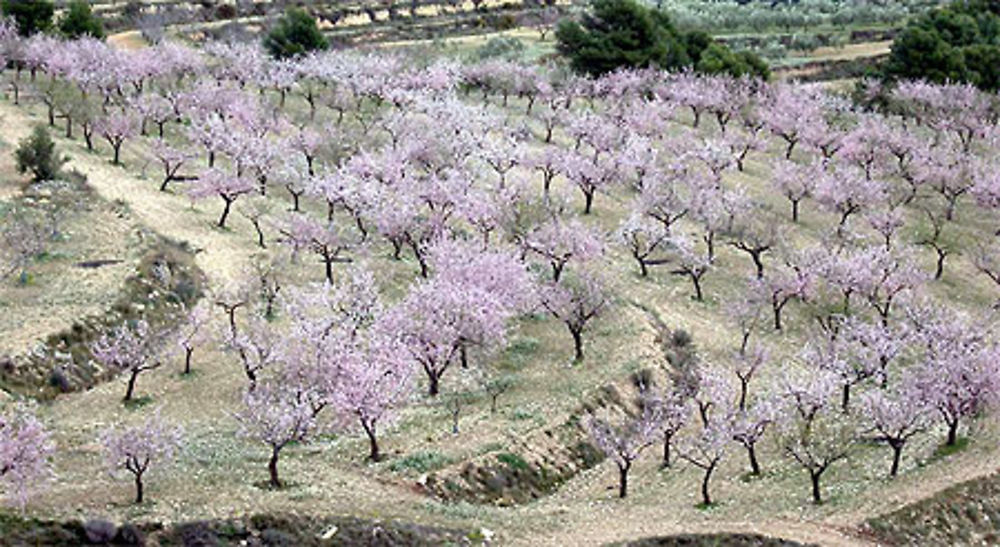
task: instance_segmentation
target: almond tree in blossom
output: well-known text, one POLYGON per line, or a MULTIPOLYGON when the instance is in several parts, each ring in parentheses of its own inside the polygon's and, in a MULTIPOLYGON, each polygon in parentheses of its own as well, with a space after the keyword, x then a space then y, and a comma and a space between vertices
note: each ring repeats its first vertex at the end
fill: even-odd
POLYGON ((574 342, 574 362, 581 362, 584 358, 584 343, 583 334, 592 320, 598 317, 610 307, 610 295, 606 282, 594 272, 582 271, 575 275, 566 277, 557 283, 551 283, 541 288, 542 305, 555 317, 564 323, 574 342))
POLYGON ((927 277, 915 264, 912 258, 914 254, 906 249, 888 251, 881 247, 866 249, 862 254, 862 262, 858 264, 856 292, 864 297, 882 320, 883 325, 888 325, 894 304, 904 297, 916 292, 924 285, 927 277))
POLYGON ((814 195, 817 202, 831 212, 839 215, 839 221, 837 225, 837 236, 843 236, 850 217, 884 199, 885 185, 876 179, 868 179, 855 170, 847 168, 838 168, 832 171, 826 171, 817 180, 814 195))
POLYGON ((892 450, 892 462, 888 476, 896 478, 899 468, 903 449, 910 439, 926 431, 931 424, 931 415, 932 409, 925 398, 910 387, 898 387, 890 390, 873 390, 863 395, 861 401, 861 413, 859 414, 866 423, 866 428, 876 441, 887 444, 892 450))
POLYGON ((763 211, 754 211, 742 216, 733 224, 730 235, 730 244, 737 249, 747 254, 751 259, 754 266, 757 279, 763 279, 765 267, 763 259, 764 255, 769 252, 786 239, 786 235, 782 228, 782 224, 762 216, 763 211))
POLYGON ((40 487, 51 475, 50 459, 55 450, 50 434, 31 408, 24 405, 9 405, 0 412, 0 489, 6 497, 19 505, 23 508, 32 490, 40 487))
POLYGON ((817 163, 803 165, 787 161, 779 162, 772 175, 772 183, 775 187, 791 204, 791 216, 794 223, 799 222, 800 210, 800 203, 806 198, 813 194, 817 181, 821 175, 823 168, 821 164, 817 163))
POLYGON ((119 109, 113 109, 111 112, 95 121, 95 131, 107 141, 113 150, 113 157, 112 164, 121 166, 120 157, 120 152, 125 141, 139 134, 139 121, 131 110, 119 109))
POLYGON ((563 160, 562 171, 568 180, 577 186, 583 195, 585 202, 583 214, 587 215, 591 213, 594 198, 597 192, 606 190, 620 178, 619 168, 612 154, 606 154, 596 158, 586 156, 578 152, 570 151, 563 154, 563 160))
POLYGON ((162 341, 160 334, 151 331, 149 324, 142 319, 131 325, 120 325, 110 332, 103 335, 90 348, 95 359, 103 365, 119 372, 127 372, 129 376, 125 395, 123 401, 127 403, 132 400, 135 384, 140 373, 160 367, 162 363, 159 358, 160 345, 162 341))
POLYGON ((751 281, 751 290, 759 295, 761 299, 769 303, 772 311, 774 329, 780 331, 783 327, 783 311, 790 302, 797 300, 808 300, 815 279, 815 275, 806 259, 803 264, 798 264, 788 261, 772 269, 769 276, 751 281))
POLYGON ((369 461, 378 463, 382 458, 377 435, 379 426, 391 420, 395 411, 404 404, 411 390, 413 368, 405 349, 394 336, 379 332, 377 327, 362 340, 354 340, 349 354, 337 363, 341 377, 334 399, 334 407, 343 419, 357 422, 364 431, 369 441, 369 461))
POLYGON ((641 277, 647 277, 649 267, 669 263, 669 259, 658 255, 659 253, 665 251, 670 238, 670 233, 663 224, 650 217, 639 212, 633 212, 623 221, 618 230, 617 235, 619 239, 627 248, 639 266, 641 277))
POLYGON ((139 504, 144 502, 144 477, 153 465, 158 468, 174 462, 175 455, 182 445, 182 432, 180 428, 172 426, 165 422, 157 411, 154 415, 144 421, 141 425, 131 426, 116 424, 105 429, 100 436, 100 441, 104 449, 105 462, 112 476, 123 469, 133 476, 135 488, 135 503, 139 504))
POLYGON ((179 174, 181 168, 187 163, 194 158, 194 154, 186 149, 176 147, 163 140, 157 140, 152 147, 152 153, 155 159, 162 165, 164 177, 160 185, 160 191, 167 191, 169 183, 176 181, 185 181, 192 180, 192 177, 179 174))
POLYGON ((783 83, 774 86, 771 90, 771 97, 767 104, 764 116, 770 131, 786 142, 785 158, 790 159, 795 147, 802 138, 803 134, 809 131, 814 125, 825 123, 820 102, 821 91, 814 87, 783 83))
POLYGON ((526 235, 524 247, 548 261, 551 267, 553 282, 559 282, 566 267, 570 262, 585 263, 604 254, 604 237, 599 231, 586 225, 577 219, 564 220, 555 216, 526 235))
POLYGON ((903 214, 898 208, 892 208, 888 209, 882 209, 868 212, 865 217, 870 227, 878 233, 882 237, 886 250, 891 250, 893 246, 893 239, 897 232, 904 226, 905 222, 903 214))
POLYGON ((203 300, 193 307, 187 314, 176 335, 177 344, 183 352, 184 360, 184 367, 183 374, 187 375, 191 373, 192 357, 195 349, 209 340, 211 335, 207 327, 211 319, 208 301, 203 300))
POLYGON ((740 343, 738 352, 741 357, 746 355, 750 345, 751 337, 764 321, 764 311, 767 304, 756 289, 756 282, 751 280, 750 289, 729 303, 726 308, 728 317, 734 321, 740 332, 740 343))
POLYGON ((495 298, 479 286, 433 279, 415 285, 401 302, 387 314, 385 329, 399 333, 412 358, 426 373, 428 380, 428 395, 435 396, 440 393, 440 379, 454 364, 460 363, 465 340, 502 341, 505 327, 503 309, 495 298))
POLYGON ((665 468, 672 467, 672 450, 675 438, 688 422, 691 412, 690 398, 679 390, 674 389, 667 393, 657 393, 647 399, 647 404, 655 405, 657 415, 659 423, 659 430, 662 437, 662 459, 661 466, 665 468))
POLYGON ((757 454, 757 446, 770 427, 778 418, 779 407, 776 400, 772 397, 763 397, 756 400, 749 406, 736 411, 731 420, 730 427, 734 440, 744 447, 747 452, 750 468, 750 474, 758 477, 761 473, 761 469, 757 454))
POLYGON ((308 443, 319 430, 318 413, 308 395, 301 390, 284 385, 279 381, 258 385, 256 389, 247 391, 243 400, 243 406, 236 416, 242 436, 256 440, 267 445, 271 451, 268 463, 269 483, 270 488, 281 488, 283 484, 279 475, 279 459, 281 451, 291 443, 308 443))
POLYGON ((768 351, 762 346, 755 345, 737 352, 728 362, 728 366, 737 378, 740 385, 739 395, 737 403, 738 410, 745 411, 750 399, 749 387, 752 380, 768 362, 770 358, 768 351))
POLYGON ((936 409, 947 427, 947 446, 953 446, 957 443, 959 426, 962 421, 979 416, 996 403, 1000 388, 1000 352, 995 345, 985 339, 985 333, 980 326, 956 314, 938 311, 929 313, 911 313, 911 321, 916 329, 919 342, 925 345, 926 350, 913 372, 913 384, 927 404, 936 409))
POLYGON ((591 415, 582 422, 591 439, 604 454, 615 462, 619 471, 619 487, 618 494, 620 498, 626 498, 628 491, 628 476, 634 461, 638 459, 642 452, 656 441, 658 422, 654 406, 646 405, 634 414, 627 413, 615 421, 591 415))
POLYGON ((292 213, 280 230, 283 236, 282 243, 290 246, 297 252, 301 250, 317 255, 324 266, 326 280, 330 283, 334 283, 333 264, 352 262, 351 258, 343 254, 353 246, 353 243, 343 228, 337 222, 324 222, 318 221, 306 215, 292 213))
POLYGON ((680 234, 676 234, 670 238, 670 246, 673 256, 673 262, 677 265, 670 273, 688 277, 692 282, 695 292, 694 299, 700 302, 704 300, 702 285, 702 279, 712 268, 713 261, 711 257, 696 250, 694 245, 689 238, 680 234))
POLYGON ((211 168, 201 172, 197 179, 191 182, 187 192, 191 199, 196 200, 217 196, 223 200, 224 207, 217 223, 218 227, 225 228, 227 219, 231 211, 232 206, 239 197, 250 193, 256 190, 255 182, 245 177, 232 174, 220 169, 211 168))
POLYGON ((142 117, 140 134, 145 135, 146 131, 147 122, 152 122, 156 125, 158 138, 163 139, 165 126, 168 122, 179 119, 173 103, 166 97, 162 95, 154 93, 144 93, 135 101, 132 104, 142 117))
POLYGON ((279 362, 282 350, 287 342, 262 313, 251 312, 242 326, 237 331, 231 323, 231 328, 223 343, 225 348, 236 352, 240 359, 241 365, 249 383, 248 389, 252 391, 256 388, 264 371, 271 368, 279 362))
POLYGON ((680 457, 703 471, 700 489, 702 506, 708 507, 713 504, 710 492, 710 480, 727 452, 733 437, 733 433, 729 418, 724 412, 719 412, 693 437, 689 439, 681 453, 680 457))
POLYGON ((797 376, 789 376, 783 380, 781 394, 785 408, 779 415, 783 417, 779 424, 779 443, 785 455, 805 470, 810 476, 812 499, 815 504, 822 504, 821 478, 832 465, 848 457, 855 438, 854 426, 843 413, 831 409, 831 404, 837 389, 837 382, 834 376, 813 369, 797 376))

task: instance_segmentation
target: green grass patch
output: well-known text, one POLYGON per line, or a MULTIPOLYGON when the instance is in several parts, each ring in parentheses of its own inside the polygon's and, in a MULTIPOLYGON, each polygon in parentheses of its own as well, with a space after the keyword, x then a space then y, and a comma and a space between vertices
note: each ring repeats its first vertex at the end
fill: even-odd
POLYGON ((931 463, 963 451, 969 446, 969 438, 965 437, 959 437, 954 445, 943 444, 937 447, 933 454, 928 458, 928 463, 931 463))
POLYGON ((496 456, 497 460, 512 469, 519 470, 528 470, 530 466, 527 461, 520 456, 516 454, 508 452, 504 452, 499 454, 496 456))
POLYGON ((389 469, 394 472, 411 472, 422 473, 440 469, 453 462, 454 460, 440 453, 432 451, 423 451, 410 454, 389 464, 389 469))
POLYGON ((133 410, 137 409, 142 408, 152 403, 154 399, 148 395, 143 396, 139 397, 123 402, 123 405, 128 409, 133 410))

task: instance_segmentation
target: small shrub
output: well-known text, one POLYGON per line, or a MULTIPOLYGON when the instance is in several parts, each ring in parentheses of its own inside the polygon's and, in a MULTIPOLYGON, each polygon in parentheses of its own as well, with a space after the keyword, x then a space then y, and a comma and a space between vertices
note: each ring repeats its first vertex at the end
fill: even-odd
POLYGON ((216 19, 234 19, 237 15, 237 11, 235 6, 231 4, 220 4, 216 9, 216 19))
POLYGON ((32 135, 20 141, 19 145, 15 153, 18 172, 22 174, 31 173, 33 183, 55 179, 59 174, 59 170, 67 160, 58 156, 55 146, 47 129, 43 126, 37 125, 34 129, 32 135))
POLYGON ((60 392, 65 393, 71 390, 71 384, 64 371, 60 368, 53 368, 49 378, 49 385, 54 388, 58 389, 60 392))
POLYGON ((518 38, 506 36, 500 36, 492 38, 476 50, 475 56, 481 60, 496 58, 513 59, 519 58, 523 54, 526 49, 525 44, 518 38))
POLYGON ((220 544, 218 536, 212 528, 210 523, 206 522, 192 522, 179 525, 175 532, 183 545, 215 546, 220 544))
POLYGON ((264 546, 284 547, 300 544, 293 535, 278 529, 273 528, 269 528, 261 532, 260 538, 264 546))
POLYGON ((303 9, 291 7, 287 10, 285 14, 276 25, 266 36, 264 40, 264 47, 271 55, 277 58, 288 58, 300 56, 316 50, 326 50, 330 44, 318 28, 312 16, 303 9))
POLYGON ((689 333, 682 329, 674 330, 671 336, 671 343, 676 347, 681 348, 690 345, 692 339, 689 333))
POLYGON ((126 523, 119 528, 114 541, 118 544, 130 546, 138 546, 145 545, 145 534, 136 526, 132 524, 126 523))
POLYGON ((84 525, 84 529, 87 539, 90 543, 102 545, 111 543, 115 537, 117 532, 117 528, 115 524, 108 521, 96 519, 92 519, 87 521, 84 525))

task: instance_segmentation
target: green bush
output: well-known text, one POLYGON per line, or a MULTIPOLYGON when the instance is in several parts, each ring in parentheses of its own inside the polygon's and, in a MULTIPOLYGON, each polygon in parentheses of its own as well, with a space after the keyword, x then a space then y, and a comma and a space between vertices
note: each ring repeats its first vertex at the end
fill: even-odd
POLYGON ((495 58, 514 59, 519 58, 524 52, 526 48, 525 44, 518 38, 506 36, 498 36, 490 39, 483 45, 476 49, 475 57, 480 60, 495 58))
POLYGON ((556 27, 557 50, 568 58, 574 70, 596 76, 622 68, 656 67, 675 71, 689 66, 701 71, 703 67, 712 73, 723 72, 738 75, 752 73, 766 78, 766 65, 752 53, 734 53, 724 45, 714 42, 702 31, 685 32, 678 29, 664 12, 652 10, 632 0, 593 0, 591 10, 583 15, 581 21, 565 19, 556 27))
POLYGON ((89 3, 85 0, 73 0, 68 4, 66 13, 59 22, 59 30, 66 38, 75 39, 84 36, 88 36, 99 39, 103 39, 105 35, 103 25, 100 18, 93 13, 89 3))
POLYGON ((38 182, 55 179, 66 159, 58 156, 55 146, 47 130, 44 126, 39 125, 34 128, 32 135, 22 140, 15 152, 18 172, 22 174, 30 172, 33 182, 38 182))
POLYGON ((769 69, 765 62, 749 51, 734 52, 728 48, 718 43, 713 43, 702 53, 699 61, 696 65, 696 71, 707 74, 728 74, 736 77, 755 76, 767 79, 769 75, 769 69))
POLYGON ((54 7, 52 2, 48 0, 3 0, 0 7, 4 16, 13 18, 17 26, 19 34, 23 36, 30 36, 40 32, 48 31, 52 26, 52 20, 54 12, 54 7))
POLYGON ((929 12, 911 22, 895 39, 890 57, 882 74, 887 80, 908 79, 924 79, 935 83, 956 82, 968 82, 984 90, 995 91, 1000 89, 1000 2, 993 0, 964 0, 929 12))
POLYGON ((277 58, 287 58, 300 56, 316 50, 326 50, 329 46, 328 41, 320 31, 314 19, 304 10, 292 7, 288 9, 272 30, 267 34, 264 40, 264 46, 271 55, 277 58))

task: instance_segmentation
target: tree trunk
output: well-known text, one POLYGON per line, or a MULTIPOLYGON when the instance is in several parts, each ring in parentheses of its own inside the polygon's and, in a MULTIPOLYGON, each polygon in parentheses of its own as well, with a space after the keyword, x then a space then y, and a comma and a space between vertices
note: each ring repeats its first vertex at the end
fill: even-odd
POLYGON ((715 467, 714 463, 708 467, 705 471, 702 482, 701 487, 702 498, 702 502, 704 506, 710 506, 712 503, 710 496, 709 489, 709 485, 710 479, 715 467))
POLYGON ((944 263, 947 256, 947 253, 942 250, 944 249, 936 248, 937 257, 935 275, 933 280, 940 280, 943 275, 944 263))
POLYGON ((113 150, 114 151, 112 164, 116 165, 120 165, 120 152, 121 144, 116 145, 112 144, 113 150))
POLYGON ((627 496, 628 480, 628 475, 631 464, 631 462, 627 462, 623 464, 619 464, 619 498, 624 498, 627 496))
POLYGON ((279 479, 278 470, 278 463, 279 453, 281 448, 278 446, 272 446, 272 454, 268 463, 269 477, 270 477, 269 482, 270 487, 276 489, 281 487, 281 483, 279 479))
POLYGON ((362 419, 361 422, 369 441, 370 450, 368 460, 372 462, 378 462, 382 459, 376 435, 376 428, 374 423, 369 425, 366 421, 362 419))
POLYGON ((849 409, 850 399, 850 391, 851 387, 850 383, 845 383, 843 387, 842 394, 842 399, 841 404, 843 413, 847 413, 849 409))
POLYGON ((751 470, 751 475, 758 476, 762 473, 757 458, 754 444, 746 444, 751 470))
POLYGON ((224 209, 217 224, 218 228, 225 228, 225 224, 230 211, 233 200, 227 197, 223 196, 225 204, 224 209))
POLYGON ((588 216, 591 212, 594 196, 594 191, 592 190, 590 191, 584 191, 585 201, 585 207, 583 213, 588 216))
POLYGON ((575 354, 574 361, 579 362, 583 361, 584 357, 583 346, 582 331, 576 329, 570 328, 574 343, 575 354))
POLYGON ((252 223, 257 233, 258 239, 258 246, 263 249, 266 249, 266 244, 264 234, 262 229, 260 225, 260 220, 254 219, 252 223))
POLYGON ((792 219, 794 223, 798 223, 799 219, 799 200, 793 200, 792 203, 792 219))
POLYGON ((428 394, 433 397, 439 395, 439 373, 432 371, 428 371, 429 385, 428 394))
POLYGON ((193 349, 195 349, 191 346, 185 346, 185 361, 184 374, 187 375, 191 373, 191 365, 193 349))
POLYGON ((897 475, 901 458, 901 454, 904 444, 898 441, 894 441, 889 443, 893 451, 893 459, 890 471, 889 476, 895 478, 897 475))
POLYGON ((764 265, 762 261, 762 252, 751 252, 750 254, 756 269, 756 279, 764 279, 764 265))
POLYGON ((664 435, 662 467, 667 468, 671 466, 671 448, 672 438, 673 434, 665 434, 664 435))
POLYGON ((333 283, 333 258, 328 253, 323 256, 325 267, 325 276, 327 281, 331 286, 333 283))
POLYGON ((137 377, 139 373, 139 369, 133 369, 128 380, 126 393, 123 399, 123 402, 128 402, 132 400, 135 385, 137 377))
POLYGON ((948 420, 948 432, 947 437, 946 446, 956 446, 957 442, 957 437, 958 419, 948 420))
POLYGON ((703 293, 700 281, 700 275, 691 275, 692 280, 695 290, 696 294, 695 298, 698 302, 703 301, 703 293))
POLYGON ((822 500, 820 486, 820 478, 823 471, 816 472, 810 471, 811 482, 812 486, 812 496, 814 504, 821 504, 822 500))
POLYGON ((562 262, 555 261, 557 262, 552 262, 553 282, 558 283, 560 279, 565 264, 562 262))
POLYGON ((135 504, 141 504, 144 500, 144 491, 142 479, 142 473, 137 473, 134 478, 134 482, 136 490, 135 504))
POLYGON ((708 412, 711 406, 711 403, 703 403, 699 402, 698 405, 699 416, 701 420, 703 427, 707 428, 709 424, 709 419, 708 412))

